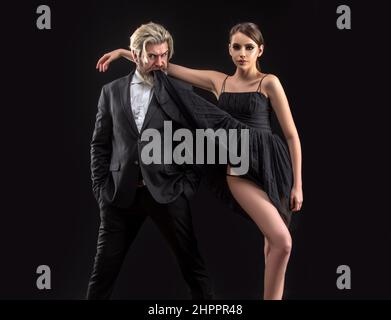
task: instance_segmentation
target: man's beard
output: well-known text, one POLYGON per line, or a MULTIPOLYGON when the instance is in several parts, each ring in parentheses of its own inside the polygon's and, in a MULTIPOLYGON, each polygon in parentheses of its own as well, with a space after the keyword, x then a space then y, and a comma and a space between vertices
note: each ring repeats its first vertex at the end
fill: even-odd
POLYGON ((148 85, 153 86, 154 82, 153 71, 161 70, 162 71, 167 74, 167 70, 165 69, 151 69, 150 71, 146 71, 142 68, 138 68, 140 75, 143 79, 148 85))

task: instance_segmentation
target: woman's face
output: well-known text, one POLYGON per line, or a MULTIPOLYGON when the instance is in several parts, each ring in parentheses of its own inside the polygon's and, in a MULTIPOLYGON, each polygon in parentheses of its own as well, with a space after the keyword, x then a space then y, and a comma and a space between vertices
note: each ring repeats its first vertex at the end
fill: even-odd
POLYGON ((256 67, 256 62, 258 57, 262 55, 263 49, 263 45, 258 46, 256 42, 241 32, 236 32, 231 38, 231 42, 229 45, 229 53, 231 56, 233 61, 237 68, 246 69, 256 67))

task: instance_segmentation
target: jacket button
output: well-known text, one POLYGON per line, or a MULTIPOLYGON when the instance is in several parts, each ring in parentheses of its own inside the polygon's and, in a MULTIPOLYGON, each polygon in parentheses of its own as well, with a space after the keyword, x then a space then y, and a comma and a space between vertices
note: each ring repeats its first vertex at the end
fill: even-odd
POLYGON ((137 165, 140 163, 136 160, 135 162, 134 160, 134 164, 137 165))

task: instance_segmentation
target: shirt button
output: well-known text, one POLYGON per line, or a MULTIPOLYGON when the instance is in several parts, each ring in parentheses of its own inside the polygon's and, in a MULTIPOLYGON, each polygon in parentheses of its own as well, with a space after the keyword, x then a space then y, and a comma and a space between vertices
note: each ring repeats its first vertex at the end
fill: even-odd
POLYGON ((137 165, 140 163, 136 160, 135 162, 134 160, 134 164, 137 165))

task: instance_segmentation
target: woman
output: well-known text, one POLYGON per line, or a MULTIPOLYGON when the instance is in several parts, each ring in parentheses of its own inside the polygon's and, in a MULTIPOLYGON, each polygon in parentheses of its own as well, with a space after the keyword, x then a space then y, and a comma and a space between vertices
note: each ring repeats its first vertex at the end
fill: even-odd
MULTIPOLYGON (((226 129, 239 128, 248 128, 250 133, 250 167, 247 174, 238 176, 229 164, 225 169, 226 177, 217 179, 221 186, 220 192, 224 193, 226 188, 234 200, 256 224, 265 237, 264 252, 265 256, 264 299, 282 299, 283 295, 286 270, 291 251, 292 241, 288 227, 292 211, 300 211, 303 200, 301 169, 301 145, 286 96, 279 80, 275 75, 262 73, 257 62, 264 50, 264 41, 259 29, 254 23, 239 23, 231 29, 229 39, 229 52, 236 67, 234 75, 230 76, 220 72, 203 70, 195 70, 170 63, 167 69, 169 75, 187 82, 194 86, 213 92, 218 100, 218 108, 211 109, 209 104, 200 97, 193 110, 191 106, 183 105, 184 111, 192 113, 194 118, 203 117, 211 128, 222 127, 226 129), (272 133, 270 126, 270 114, 274 111, 284 134, 289 150, 278 135, 272 133)), ((101 71, 106 71, 110 63, 121 56, 133 60, 132 51, 118 49, 104 55, 97 63, 97 68, 101 71)), ((169 81, 166 76, 164 80, 169 87, 169 81)))

